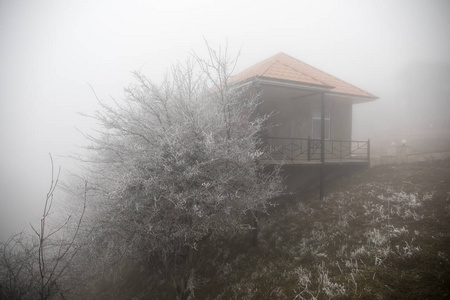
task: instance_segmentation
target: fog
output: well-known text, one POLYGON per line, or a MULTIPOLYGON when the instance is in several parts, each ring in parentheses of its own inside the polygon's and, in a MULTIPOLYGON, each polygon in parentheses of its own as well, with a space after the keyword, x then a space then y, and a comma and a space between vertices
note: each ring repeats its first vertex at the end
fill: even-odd
POLYGON ((97 108, 97 101, 89 86, 93 86, 100 99, 122 99, 124 89, 132 80, 131 71, 140 70, 153 80, 159 81, 170 66, 195 51, 201 56, 204 52, 204 37, 214 46, 228 43, 230 53, 241 50, 238 71, 281 51, 374 94, 381 99, 354 106, 353 139, 372 139, 374 147, 381 154, 387 144, 407 137, 420 146, 420 137, 435 136, 435 147, 446 147, 449 137, 450 89, 450 3, 446 1, 202 1, 24 1, 0 1, 0 170, 0 230, 2 236, 21 229, 38 220, 50 181, 50 163, 47 153, 52 153, 56 165, 61 165, 64 175, 75 166, 67 156, 78 151, 84 140, 79 131, 89 131, 95 124, 77 113, 93 113, 97 108))

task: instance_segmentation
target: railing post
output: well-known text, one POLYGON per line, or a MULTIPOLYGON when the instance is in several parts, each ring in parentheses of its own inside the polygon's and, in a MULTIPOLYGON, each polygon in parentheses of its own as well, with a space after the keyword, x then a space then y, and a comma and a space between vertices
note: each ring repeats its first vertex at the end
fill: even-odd
POLYGON ((311 138, 312 137, 308 136, 307 145, 307 160, 310 161, 311 159, 311 138))
POLYGON ((370 139, 368 139, 367 144, 367 158, 369 166, 370 168, 370 139))
POLYGON ((294 141, 292 137, 290 143, 291 154, 290 158, 293 162, 294 158, 294 141))

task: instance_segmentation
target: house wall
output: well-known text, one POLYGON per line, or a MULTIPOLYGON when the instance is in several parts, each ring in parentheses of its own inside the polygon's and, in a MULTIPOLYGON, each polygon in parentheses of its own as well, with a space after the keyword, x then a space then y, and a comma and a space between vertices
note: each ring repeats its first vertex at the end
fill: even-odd
POLYGON ((331 107, 331 139, 342 140, 351 140, 352 132, 352 105, 351 101, 342 100, 338 99, 330 99, 329 103, 331 107))
POLYGON ((267 97, 267 94, 263 99, 262 112, 266 114, 273 113, 269 121, 271 129, 269 131, 268 135, 272 137, 299 138, 305 138, 311 135, 312 125, 312 120, 311 107, 312 101, 305 99, 300 100, 278 97, 267 97))
MULTIPOLYGON (((306 138, 312 135, 313 114, 320 114, 320 109, 321 95, 319 94, 304 97, 305 91, 299 92, 297 96, 293 90, 289 91, 279 87, 271 87, 269 88, 263 88, 263 101, 260 108, 260 112, 266 114, 272 114, 269 123, 271 127, 267 135, 270 137, 295 138, 306 138)), ((351 140, 352 120, 352 102, 342 97, 338 99, 330 95, 325 95, 325 110, 330 111, 330 139, 345 140, 351 140)))

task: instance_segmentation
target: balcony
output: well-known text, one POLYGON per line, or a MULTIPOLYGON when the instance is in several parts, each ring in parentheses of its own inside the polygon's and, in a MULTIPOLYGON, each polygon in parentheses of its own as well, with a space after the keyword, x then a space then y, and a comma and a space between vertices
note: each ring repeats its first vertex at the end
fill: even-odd
MULTIPOLYGON (((265 164, 321 164, 321 140, 309 138, 292 138, 270 137, 264 140, 265 155, 261 162, 265 164)), ((364 141, 332 140, 324 140, 324 162, 327 164, 338 163, 336 164, 349 163, 370 163, 370 140, 364 141)))

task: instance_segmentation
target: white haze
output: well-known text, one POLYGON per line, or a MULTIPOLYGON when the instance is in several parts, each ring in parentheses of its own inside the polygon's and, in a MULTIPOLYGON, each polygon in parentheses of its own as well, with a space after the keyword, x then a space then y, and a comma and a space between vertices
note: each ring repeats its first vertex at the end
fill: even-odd
POLYGON ((238 71, 281 51, 345 80, 380 97, 376 102, 356 106, 354 110, 354 138, 382 140, 385 134, 405 135, 411 121, 417 120, 416 111, 426 112, 424 123, 432 123, 435 112, 444 120, 450 111, 448 98, 450 49, 450 1, 246 1, 90 1, 0 1, 0 171, 0 231, 2 236, 21 229, 38 220, 50 180, 50 164, 48 153, 53 153, 56 165, 61 165, 64 170, 70 170, 74 165, 66 156, 85 142, 76 129, 87 132, 96 124, 76 113, 92 113, 97 109, 96 100, 89 86, 93 86, 100 98, 122 98, 123 90, 132 80, 131 71, 141 70, 154 81, 159 81, 169 66, 178 60, 182 60, 193 50, 202 55, 204 47, 203 36, 215 46, 228 42, 230 52, 235 53, 242 47, 238 71), (448 77, 430 80, 436 67, 448 77), (416 112, 409 112, 408 103, 410 99, 414 100, 416 112), (436 89, 442 99, 433 101, 436 89), (424 96, 431 105, 422 105, 424 96))

